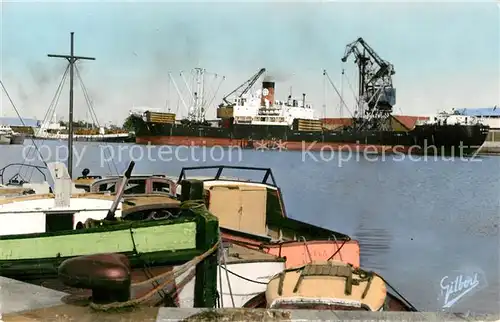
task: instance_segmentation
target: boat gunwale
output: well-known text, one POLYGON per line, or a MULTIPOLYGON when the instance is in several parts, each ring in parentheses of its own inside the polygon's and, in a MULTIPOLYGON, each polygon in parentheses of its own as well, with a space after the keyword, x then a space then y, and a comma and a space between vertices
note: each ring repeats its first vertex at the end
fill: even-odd
MULTIPOLYGON (((304 241, 294 240, 284 240, 286 241, 271 242, 267 244, 262 244, 262 246, 260 247, 267 248, 273 248, 282 247, 282 246, 296 243, 302 245, 304 244, 304 241)), ((340 240, 342 243, 345 239, 336 240, 334 239, 323 239, 317 238, 319 239, 310 240, 306 240, 307 245, 322 244, 326 242, 330 242, 333 244, 338 244, 340 240)), ((347 239, 345 243, 346 244, 350 243, 351 244, 355 244, 359 245, 359 241, 351 239, 347 239)))
POLYGON ((218 170, 216 175, 205 179, 199 179, 204 182, 209 181, 213 181, 244 182, 249 183, 260 184, 272 187, 279 189, 277 185, 271 168, 251 167, 240 166, 226 165, 215 165, 213 166, 205 166, 183 167, 178 177, 177 184, 180 184, 182 180, 188 180, 186 173, 186 171, 199 170, 205 170, 216 169, 218 170), (257 181, 237 179, 232 179, 223 177, 221 178, 222 173, 224 169, 239 170, 246 170, 258 172, 266 172, 261 181, 257 181), (272 181, 271 183, 267 183, 268 179, 272 181))
MULTIPOLYGON (((229 265, 245 264, 260 263, 282 263, 286 262, 286 258, 276 256, 276 258, 271 258, 253 259, 233 260, 228 259, 226 264, 229 265)), ((270 254, 264 253, 265 254, 269 255, 270 254)))
MULTIPOLYGON (((35 275, 39 274, 45 278, 47 277, 47 272, 52 271, 56 277, 57 275, 57 267, 64 261, 68 259, 78 257, 78 256, 51 257, 49 258, 23 259, 0 260, 0 272, 7 277, 13 276, 8 271, 19 272, 20 270, 19 266, 23 266, 22 276, 29 275, 35 275)), ((193 258, 202 254, 204 252, 199 249, 195 248, 190 249, 174 250, 163 250, 138 254, 134 251, 118 252, 128 257, 132 267, 141 265, 145 261, 154 260, 155 265, 171 264, 174 265, 187 262, 193 258)))
MULTIPOLYGON (((13 203, 25 201, 39 200, 44 199, 55 199, 55 193, 44 193, 46 194, 41 194, 19 195, 10 197, 0 198, 0 206, 13 203)), ((81 199, 87 199, 114 200, 116 196, 104 193, 106 192, 100 193, 95 193, 89 192, 83 193, 75 193, 71 194, 70 198, 81 199)))
POLYGON ((147 228, 153 226, 171 225, 187 223, 193 223, 197 224, 197 217, 193 214, 192 218, 185 217, 179 218, 167 219, 151 220, 143 221, 121 220, 118 222, 113 224, 83 229, 64 230, 62 231, 23 234, 5 235, 0 235, 0 241, 5 240, 25 239, 36 238, 43 238, 61 236, 67 235, 88 234, 125 230, 129 230, 143 228, 147 228))

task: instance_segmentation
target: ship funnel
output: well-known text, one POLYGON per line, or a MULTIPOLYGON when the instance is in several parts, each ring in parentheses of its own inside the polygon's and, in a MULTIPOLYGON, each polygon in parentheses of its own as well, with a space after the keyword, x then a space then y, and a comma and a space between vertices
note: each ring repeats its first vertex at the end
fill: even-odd
POLYGON ((269 106, 273 106, 274 102, 275 84, 275 82, 273 78, 267 75, 264 79, 262 84, 262 88, 261 105, 264 106, 266 105, 266 100, 269 101, 269 106))

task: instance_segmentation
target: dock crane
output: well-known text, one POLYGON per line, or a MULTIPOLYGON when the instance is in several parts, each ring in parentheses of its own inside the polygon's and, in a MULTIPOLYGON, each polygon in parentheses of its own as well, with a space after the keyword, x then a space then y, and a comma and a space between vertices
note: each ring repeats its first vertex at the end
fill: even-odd
POLYGON ((355 116, 354 125, 358 130, 390 130, 391 126, 390 118, 392 113, 392 109, 395 104, 395 90, 392 83, 392 77, 395 73, 394 66, 390 63, 384 60, 360 37, 355 41, 347 45, 344 56, 341 58, 342 62, 346 62, 351 54, 355 56, 355 62, 358 66, 359 74, 359 83, 358 88, 359 96, 357 112, 355 116))
POLYGON ((244 88, 238 96, 240 98, 250 90, 255 83, 261 76, 266 70, 265 68, 261 68, 259 71, 246 81, 238 87, 228 94, 222 98, 222 99, 224 103, 219 104, 219 107, 233 107, 235 104, 230 102, 226 99, 229 97, 243 88, 244 88))

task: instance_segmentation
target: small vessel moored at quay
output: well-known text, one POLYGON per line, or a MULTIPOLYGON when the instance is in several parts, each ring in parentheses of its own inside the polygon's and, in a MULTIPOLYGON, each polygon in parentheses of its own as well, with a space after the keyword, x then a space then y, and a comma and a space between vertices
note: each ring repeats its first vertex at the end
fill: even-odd
POLYGON ((21 145, 24 143, 25 135, 21 133, 17 133, 13 131, 13 129, 9 126, 0 124, 0 144, 4 144, 21 145))
MULTIPOLYGON (((105 142, 126 143, 134 141, 134 135, 128 131, 124 130, 112 130, 102 126, 97 129, 92 129, 82 128, 73 130, 73 141, 96 142, 105 142)), ((44 122, 35 132, 33 137, 36 139, 47 140, 68 140, 69 133, 67 128, 55 122, 44 122)))

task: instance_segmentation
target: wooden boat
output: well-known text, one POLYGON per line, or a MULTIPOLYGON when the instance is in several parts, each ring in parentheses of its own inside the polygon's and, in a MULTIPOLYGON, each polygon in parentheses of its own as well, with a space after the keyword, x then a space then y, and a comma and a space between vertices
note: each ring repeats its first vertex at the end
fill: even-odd
MULTIPOLYGON (((287 217, 281 191, 274 180, 274 176, 271 169, 227 166, 215 166, 211 167, 191 167, 182 169, 177 182, 165 176, 159 175, 135 175, 131 177, 125 191, 125 207, 130 201, 132 195, 137 199, 144 194, 165 194, 172 198, 179 198, 182 192, 179 182, 187 178, 187 172, 201 170, 216 170, 216 176, 189 176, 190 179, 200 180, 204 183, 205 199, 209 211, 219 218, 222 234, 225 240, 237 243, 253 246, 270 254, 287 258, 286 265, 290 267, 306 263, 313 260, 322 260, 333 259, 345 261, 355 266, 359 266, 359 245, 357 241, 352 240, 346 235, 316 226, 287 217), (255 172, 265 172, 263 181, 257 181, 229 175, 223 176, 227 170, 245 170, 255 172), (272 182, 268 183, 269 178, 272 182)), ((93 193, 104 192, 114 193, 121 179, 116 176, 111 177, 89 176, 89 171, 84 171, 80 177, 74 181, 77 187, 93 193)), ((144 196, 145 202, 153 204, 162 200, 144 196)))
POLYGON ((77 228, 79 223, 83 224, 88 218, 97 220, 104 219, 107 215, 112 205, 116 203, 115 216, 121 218, 122 204, 120 201, 115 202, 116 196, 100 194, 84 194, 74 193, 72 184, 67 172, 65 165, 59 162, 55 162, 48 165, 54 180, 54 184, 57 189, 58 193, 40 194, 31 194, 19 196, 3 197, 0 201, 0 235, 9 235, 47 232, 48 233, 77 228))
MULTIPOLYGON (((39 227, 32 224, 25 231, 8 234, 6 229, 0 237, 0 275, 62 291, 75 295, 89 295, 92 288, 92 299, 102 301, 111 300, 121 302, 132 295, 141 302, 171 304, 176 296, 190 298, 192 303, 204 307, 215 307, 217 272, 217 259, 215 252, 220 239, 217 219, 198 204, 173 200, 169 203, 164 196, 155 196, 164 200, 162 204, 157 203, 151 208, 149 203, 130 205, 120 215, 116 217, 118 207, 126 182, 125 178, 111 206, 102 220, 89 218, 82 224, 76 214, 65 212, 66 220, 62 221, 59 216, 59 212, 44 214, 46 220, 34 220, 39 227), (176 284, 186 284, 184 272, 196 266, 196 278, 190 287, 183 287, 176 293, 176 284), (47 220, 56 217, 57 229, 41 229, 47 220)), ((130 177, 131 166, 125 176, 130 177)), ((142 195, 138 200, 145 200, 142 195)))
MULTIPOLYGON (((192 264, 185 270, 185 265, 201 254, 200 248, 205 250, 219 239, 217 219, 208 212, 203 203, 194 204, 195 210, 185 209, 186 202, 163 195, 128 195, 119 216, 115 216, 118 206, 114 208, 111 220, 108 212, 103 214, 104 220, 89 219, 84 220, 70 213, 65 227, 58 216, 58 228, 45 231, 38 227, 40 234, 31 226, 25 231, 15 234, 0 236, 0 264, 0 275, 28 282, 75 295, 90 296, 89 288, 100 289, 102 285, 98 287, 89 282, 91 279, 106 280, 107 287, 114 289, 117 282, 107 274, 119 272, 122 277, 128 274, 133 289, 130 295, 134 298, 143 298, 154 292, 148 299, 148 303, 170 306, 189 307, 204 302, 196 297, 197 279, 193 276, 202 274, 203 270, 192 264), (58 269, 63 271, 63 281, 57 278, 58 269), (154 286, 159 284, 164 286, 155 290, 154 286), (172 281, 167 280, 179 272, 172 281), (78 281, 71 282, 71 276, 78 281), (99 269, 95 272, 96 262, 99 269)), ((220 303, 224 307, 242 307, 245 302, 264 290, 270 278, 285 268, 284 259, 239 245, 227 245, 219 260, 224 266, 217 272, 217 257, 213 258, 210 268, 205 268, 212 276, 214 287, 219 287, 220 303), (249 284, 248 277, 257 282, 249 284)), ((125 179, 115 196, 93 193, 83 194, 87 199, 91 196, 120 199, 127 184, 125 179)), ((30 195, 33 200, 44 200, 42 195, 30 195)), ((114 295, 114 300, 129 294, 122 289, 122 295, 114 295)), ((45 214, 45 218, 55 218, 53 214, 45 214)), ((213 289, 210 299, 214 299, 216 289, 213 289)), ((208 281, 206 276, 204 284, 206 289, 208 281)), ((81 196, 72 195, 73 200, 81 196)))
MULTIPOLYGON (((287 267, 303 263, 304 261, 333 259, 343 261, 359 267, 359 243, 348 236, 337 232, 293 219, 287 216, 281 190, 276 184, 272 170, 268 168, 262 168, 231 166, 203 166, 201 167, 187 167, 182 169, 177 182, 188 179, 187 171, 214 170, 215 176, 203 178, 205 201, 210 212, 218 218, 224 240, 259 249, 273 255, 287 258, 287 267), (264 173, 262 180, 240 179, 229 179, 229 176, 222 177, 223 172, 239 170, 264 173)), ((182 189, 177 187, 177 194, 182 194, 182 189)))
MULTIPOLYGON (((208 208, 219 220, 223 239, 231 243, 231 251, 219 262, 224 262, 223 271, 218 272, 219 288, 222 295, 220 305, 224 307, 242 307, 257 294, 264 291, 267 281, 263 278, 272 276, 290 265, 283 260, 285 252, 289 262, 294 263, 297 246, 306 250, 310 247, 318 246, 309 260, 317 258, 322 259, 328 255, 350 261, 355 265, 359 265, 359 245, 347 236, 286 217, 285 211, 279 188, 275 185, 239 179, 235 180, 219 177, 214 180, 204 177, 201 190, 205 194, 208 208), (325 240, 309 241, 293 241, 298 236, 316 236, 325 240), (224 200, 236 200, 242 203, 224 203, 224 200), (239 220, 235 221, 235 214, 239 214, 239 220), (346 245, 353 247, 354 251, 350 250, 346 245), (233 195, 227 195, 228 190, 233 195)), ((154 195, 143 193, 126 195, 122 207, 121 220, 126 221, 150 221, 156 218, 176 218, 182 203, 176 198, 182 195, 182 186, 175 187, 168 178, 161 178, 169 187, 162 192, 154 195)), ((175 289, 178 294, 171 300, 174 305, 182 307, 192 307, 194 299, 191 291, 181 291, 186 289, 193 290, 192 270, 181 276, 183 283, 179 282, 175 289)), ((118 187, 119 178, 93 179, 89 186, 92 192, 81 195, 89 197, 93 195, 110 200, 117 197, 111 195, 113 191, 108 190, 106 194, 94 192, 101 187, 118 187)), ((43 282, 46 287, 57 289, 68 289, 53 280, 47 281, 47 272, 42 272, 37 284, 43 282)), ((152 268, 149 274, 160 275, 173 269, 164 265, 152 268)), ((133 269, 132 278, 135 284, 150 276, 133 269)), ((81 219, 73 221, 75 228, 83 229, 89 224, 81 219)), ((153 177, 136 178, 143 180, 143 187, 152 187, 153 177)), ((124 193, 128 186, 128 182, 119 190, 124 193)), ((145 285, 144 293, 151 290, 150 285, 145 285)), ((163 299, 155 297, 156 302, 163 299)), ((34 194, 32 198, 40 197, 34 194)), ((269 176, 273 176, 269 169, 269 176)))
POLYGON ((324 310, 351 310, 374 311, 417 311, 408 301, 396 297, 388 292, 386 281, 378 274, 360 269, 339 261, 315 261, 308 264, 286 270, 272 278, 267 287, 264 300, 258 305, 254 302, 254 306, 264 306, 270 309, 301 309, 324 310))
MULTIPOLYGON (((129 205, 164 204, 163 200, 154 196, 159 194, 169 196, 168 203, 172 204, 183 193, 180 184, 181 180, 187 179, 187 171, 216 170, 216 176, 197 176, 189 178, 203 181, 208 209, 219 219, 224 239, 230 241, 254 246, 254 248, 263 250, 270 254, 287 258, 287 267, 303 264, 312 260, 323 260, 332 259, 345 261, 355 266, 359 266, 359 244, 346 235, 287 217, 281 191, 276 183, 271 169, 227 166, 214 166, 210 167, 195 167, 183 168, 176 182, 170 178, 163 175, 131 175, 124 192, 125 199, 122 207, 126 209, 129 205), (256 173, 264 173, 263 179, 259 181, 224 174, 232 170, 244 170, 256 173)), ((121 181, 120 176, 91 176, 89 169, 84 169, 81 176, 73 181, 75 188, 98 195, 103 192, 114 194, 121 181)), ((112 196, 102 197, 111 200, 112 196)))

